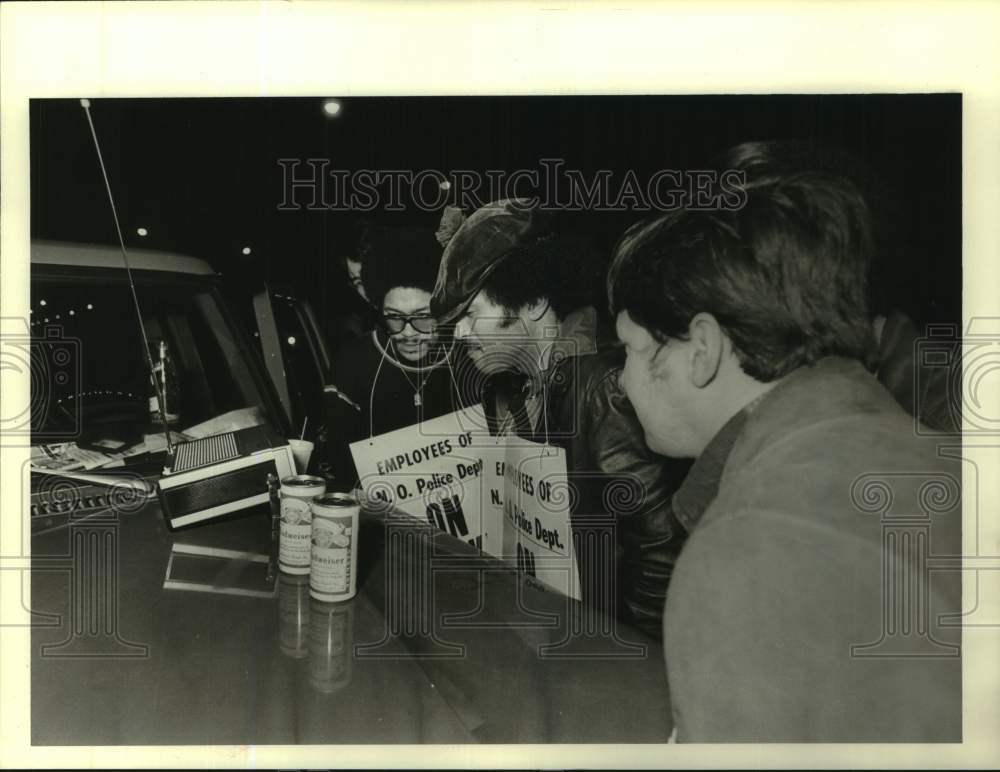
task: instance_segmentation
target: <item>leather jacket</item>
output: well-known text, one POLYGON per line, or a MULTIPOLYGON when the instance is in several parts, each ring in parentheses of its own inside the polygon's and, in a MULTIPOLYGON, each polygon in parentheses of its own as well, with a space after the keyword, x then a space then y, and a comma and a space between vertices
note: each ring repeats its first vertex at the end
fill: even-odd
MULTIPOLYGON (((625 357, 623 347, 598 325, 595 308, 585 308, 567 315, 561 326, 560 349, 545 377, 546 416, 529 439, 550 442, 565 449, 572 495, 571 514, 584 603, 621 617, 655 637, 659 637, 667 586, 677 557, 687 534, 672 511, 671 497, 684 478, 691 462, 664 458, 651 452, 645 444, 644 432, 618 381, 625 357), (610 540, 601 537, 613 529, 612 549, 604 547, 610 540)), ((497 404, 504 404, 504 391, 510 389, 510 379, 492 379, 483 394, 486 412, 494 431, 498 420, 497 404)))

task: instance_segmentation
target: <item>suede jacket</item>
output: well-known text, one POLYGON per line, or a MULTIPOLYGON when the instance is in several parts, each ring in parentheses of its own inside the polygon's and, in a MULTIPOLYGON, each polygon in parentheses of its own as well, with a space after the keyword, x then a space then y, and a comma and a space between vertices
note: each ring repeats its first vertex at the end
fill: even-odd
POLYGON ((732 418, 698 461, 675 499, 676 512, 693 529, 675 569, 664 617, 664 648, 678 742, 955 742, 963 737, 959 616, 961 611, 961 489, 960 446, 914 432, 914 421, 857 361, 831 357, 791 373, 749 409, 732 418))

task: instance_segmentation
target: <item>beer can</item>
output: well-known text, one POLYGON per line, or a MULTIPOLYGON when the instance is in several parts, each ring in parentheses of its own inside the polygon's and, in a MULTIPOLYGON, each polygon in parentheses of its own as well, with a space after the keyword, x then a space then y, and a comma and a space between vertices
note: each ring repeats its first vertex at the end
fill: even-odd
POLYGON ((354 632, 353 603, 326 603, 313 599, 311 603, 311 623, 308 636, 309 672, 310 683, 314 689, 325 694, 333 693, 350 683, 352 675, 354 632))
POLYGON ((305 475, 294 475, 281 480, 280 492, 281 510, 279 541, 279 568, 284 573, 302 575, 308 574, 310 569, 311 549, 311 499, 326 492, 325 481, 320 477, 305 475))
POLYGON ((311 544, 310 595, 318 601, 335 602, 351 599, 356 593, 357 534, 359 526, 359 506, 357 500, 351 495, 343 493, 327 493, 311 499, 312 519, 311 544))
POLYGON ((308 577, 303 575, 285 575, 279 577, 279 638, 281 651, 288 656, 298 660, 304 658, 308 655, 307 642, 310 618, 310 601, 308 583, 308 577))

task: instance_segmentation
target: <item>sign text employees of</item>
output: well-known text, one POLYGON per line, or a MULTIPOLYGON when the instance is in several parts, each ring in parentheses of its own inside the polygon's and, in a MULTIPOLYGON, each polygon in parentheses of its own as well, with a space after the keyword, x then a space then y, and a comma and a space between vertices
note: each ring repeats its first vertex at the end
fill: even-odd
POLYGON ((566 459, 564 449, 523 442, 507 446, 504 462, 495 469, 504 479, 503 511, 504 515, 504 557, 515 560, 518 570, 558 592, 580 600, 580 586, 572 537, 570 514, 570 492, 568 488, 566 459))
POLYGON ((475 445, 482 441, 477 432, 487 437, 482 407, 476 406, 412 426, 353 443, 350 447, 366 497, 390 504, 396 509, 423 519, 482 550, 485 532, 483 511, 483 457, 475 445))

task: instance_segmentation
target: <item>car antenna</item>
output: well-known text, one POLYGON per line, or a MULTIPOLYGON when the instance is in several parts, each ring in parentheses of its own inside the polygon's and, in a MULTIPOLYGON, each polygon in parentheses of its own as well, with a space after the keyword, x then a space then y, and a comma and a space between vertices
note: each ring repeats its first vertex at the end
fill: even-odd
MULTIPOLYGON (((157 376, 137 294, 113 196, 94 125, 90 113, 90 99, 82 98, 80 103, 84 110, 93 140, 109 200, 124 263, 128 278, 149 368, 156 392, 159 412, 163 426, 168 455, 172 463, 174 456, 174 449, 167 420, 165 398, 163 388, 157 376)), ((164 366, 163 371, 165 378, 166 370, 164 366)))

